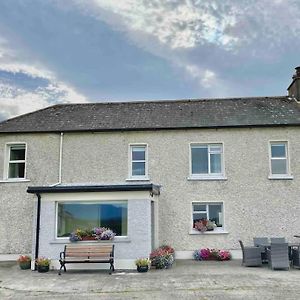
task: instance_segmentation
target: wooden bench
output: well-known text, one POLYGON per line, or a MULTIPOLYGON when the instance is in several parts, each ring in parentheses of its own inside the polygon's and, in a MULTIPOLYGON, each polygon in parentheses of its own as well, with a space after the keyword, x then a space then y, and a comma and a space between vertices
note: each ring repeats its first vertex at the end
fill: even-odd
POLYGON ((63 252, 60 252, 60 257, 59 261, 61 265, 60 269, 58 274, 61 275, 62 268, 64 268, 64 272, 66 272, 66 264, 71 263, 110 263, 110 270, 109 274, 111 274, 114 269, 114 245, 109 244, 105 244, 85 245, 71 244, 69 245, 65 245, 63 252))

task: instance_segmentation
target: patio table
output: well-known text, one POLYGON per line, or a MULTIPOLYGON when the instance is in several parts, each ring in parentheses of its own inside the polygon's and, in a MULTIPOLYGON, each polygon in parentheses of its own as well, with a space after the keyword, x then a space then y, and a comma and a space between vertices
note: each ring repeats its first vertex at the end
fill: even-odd
MULTIPOLYGON (((298 247, 296 248, 300 249, 300 245, 299 243, 291 242, 292 243, 288 243, 288 249, 289 259, 292 260, 292 248, 298 247)), ((271 243, 261 243, 256 247, 264 247, 266 250, 271 247, 271 243)))

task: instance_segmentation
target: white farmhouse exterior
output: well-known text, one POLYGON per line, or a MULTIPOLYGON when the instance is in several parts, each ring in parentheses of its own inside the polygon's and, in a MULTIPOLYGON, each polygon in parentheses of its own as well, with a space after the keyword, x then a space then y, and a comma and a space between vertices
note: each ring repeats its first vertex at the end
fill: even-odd
POLYGON ((297 88, 299 77, 299 67, 290 88, 288 96, 276 97, 162 101, 58 105, 5 121, 0 124, 0 174, 4 174, 0 182, 0 254, 19 254, 32 252, 33 256, 46 256, 56 261, 68 239, 70 232, 78 227, 109 226, 118 234, 114 239, 117 268, 131 268, 135 259, 139 257, 147 257, 152 249, 162 244, 169 244, 175 248, 177 257, 188 258, 195 249, 202 247, 220 248, 238 250, 238 238, 250 244, 254 236, 283 236, 290 240, 300 231, 300 207, 299 203, 300 187, 300 106, 297 88), (211 219, 216 225, 215 230, 202 233, 195 229, 195 222, 201 219, 211 219))

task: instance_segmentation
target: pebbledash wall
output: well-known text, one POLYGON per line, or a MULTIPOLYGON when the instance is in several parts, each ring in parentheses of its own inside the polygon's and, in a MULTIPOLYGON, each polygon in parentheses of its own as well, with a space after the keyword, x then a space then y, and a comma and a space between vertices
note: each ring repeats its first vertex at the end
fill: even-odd
MULTIPOLYGON (((177 251, 177 257, 190 257, 193 250, 202 247, 211 247, 229 249, 239 249, 238 239, 242 238, 246 244, 251 243, 253 236, 285 236, 290 242, 300 226, 300 207, 299 203, 300 187, 300 141, 299 137, 300 127, 264 127, 220 129, 164 130, 157 131, 101 133, 65 133, 63 142, 62 183, 124 183, 128 177, 128 145, 132 143, 144 143, 148 144, 149 176, 150 181, 161 186, 161 194, 158 198, 158 244, 171 244, 177 251), (189 180, 190 143, 223 143, 225 174, 225 180, 189 180), (222 202, 224 210, 224 232, 196 234, 192 230, 192 202, 222 202), (293 179, 285 180, 269 180, 269 141, 288 141, 290 168, 293 179)), ((0 144, 4 149, 0 152, 0 174, 3 173, 4 150, 5 142, 27 142, 27 177, 31 182, 10 183, 0 182, 1 203, 0 234, 0 253, 20 253, 29 252, 31 248, 33 214, 36 196, 26 194, 26 186, 49 185, 57 182, 58 176, 60 134, 38 134, 0 135, 0 144)), ((49 255, 53 255, 62 246, 53 242, 53 224, 42 220, 41 247, 41 251, 47 252, 47 241, 52 241, 49 255)), ((53 210, 53 202, 41 199, 43 209, 53 210)), ((128 218, 137 218, 136 213, 141 214, 140 207, 134 206, 128 218)))

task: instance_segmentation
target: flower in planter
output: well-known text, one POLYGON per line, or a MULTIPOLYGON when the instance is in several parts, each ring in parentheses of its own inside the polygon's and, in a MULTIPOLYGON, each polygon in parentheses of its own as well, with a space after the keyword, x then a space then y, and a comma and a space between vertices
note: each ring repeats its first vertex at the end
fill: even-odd
POLYGON ((200 220, 196 222, 195 221, 194 228, 197 230, 201 232, 209 231, 213 231, 216 226, 215 222, 211 221, 212 220, 203 219, 201 220, 200 220))
POLYGON ((103 227, 95 227, 97 228, 89 229, 77 229, 73 232, 71 233, 69 238, 71 242, 75 242, 85 240, 112 240, 115 236, 116 235, 111 229, 103 227))
POLYGON ((26 255, 20 255, 18 259, 17 258, 17 263, 18 261, 20 268, 23 270, 32 268, 31 267, 31 257, 26 255))
POLYGON ((45 257, 39 257, 41 258, 37 258, 36 261, 35 260, 37 266, 41 266, 45 267, 50 265, 51 261, 51 260, 45 257))
POLYGON ((158 269, 170 268, 172 265, 174 261, 174 250, 172 247, 165 245, 156 249, 150 253, 150 258, 152 262, 153 267, 154 266, 158 269))
POLYGON ((204 249, 195 250, 193 255, 195 260, 220 260, 218 261, 230 260, 231 258, 231 254, 229 251, 225 250, 212 249, 206 248, 202 248, 204 249))

